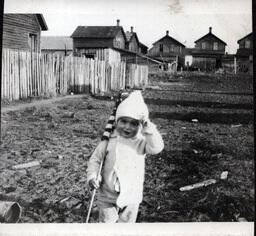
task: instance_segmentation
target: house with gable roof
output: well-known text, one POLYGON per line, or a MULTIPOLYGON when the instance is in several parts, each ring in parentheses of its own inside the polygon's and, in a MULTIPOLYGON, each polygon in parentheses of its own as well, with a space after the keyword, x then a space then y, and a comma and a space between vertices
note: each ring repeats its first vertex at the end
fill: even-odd
POLYGON ((238 45, 239 43, 239 47, 237 50, 236 54, 238 70, 240 72, 249 72, 251 75, 253 72, 253 33, 250 33, 237 41, 238 45))
POLYGON ((136 32, 133 32, 133 26, 131 26, 131 28, 130 32, 128 31, 126 31, 126 38, 127 40, 126 45, 126 49, 130 51, 139 53, 140 49, 140 43, 138 38, 136 32))
POLYGON ((72 34, 71 37, 73 40, 73 51, 74 55, 85 56, 88 58, 94 58, 97 50, 99 49, 114 48, 125 49, 127 38, 126 40, 126 35, 124 31, 122 26, 120 26, 120 20, 117 20, 117 26, 78 26, 72 34))
POLYGON ((126 45, 126 49, 130 51, 142 54, 147 54, 148 47, 139 41, 138 37, 136 32, 134 32, 133 27, 132 25, 130 31, 126 31, 126 38, 127 40, 126 45))
POLYGON ((185 52, 186 55, 190 54, 193 58, 192 65, 192 67, 197 68, 204 71, 212 71, 222 67, 222 59, 225 54, 225 48, 227 44, 222 40, 212 33, 212 27, 209 27, 209 32, 205 35, 195 41, 195 47, 193 48, 187 49, 189 50, 185 52))
POLYGON ((185 46, 177 40, 170 36, 169 35, 169 31, 167 30, 165 36, 153 43, 153 47, 148 51, 148 56, 149 56, 157 60, 160 60, 166 63, 170 63, 176 61, 178 58, 178 62, 179 66, 183 66, 184 62, 184 54, 183 54, 185 46))

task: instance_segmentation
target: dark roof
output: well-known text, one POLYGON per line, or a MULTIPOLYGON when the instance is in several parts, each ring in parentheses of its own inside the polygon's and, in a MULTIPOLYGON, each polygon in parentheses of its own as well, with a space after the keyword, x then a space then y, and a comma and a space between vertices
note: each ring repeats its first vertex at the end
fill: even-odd
POLYGON ((178 44, 184 47, 186 46, 184 45, 175 39, 169 36, 170 35, 165 35, 165 36, 153 43, 153 45, 160 41, 161 41, 166 38, 169 40, 173 40, 174 41, 178 44))
POLYGON ((147 46, 140 42, 139 43, 140 48, 141 47, 148 48, 147 46))
POLYGON ((212 36, 224 44, 227 45, 227 44, 216 36, 211 32, 208 33, 202 37, 195 41, 195 43, 196 43, 201 40, 209 36, 212 36))
POLYGON ((72 38, 71 38, 67 36, 41 36, 41 49, 44 50, 73 50, 73 42, 72 38))
POLYGON ((248 37, 252 36, 253 33, 251 31, 251 33, 238 40, 237 43, 238 43, 242 40, 248 37))
POLYGON ((42 14, 35 14, 37 18, 42 30, 44 31, 48 30, 48 28, 44 18, 42 14))
POLYGON ((71 36, 73 38, 114 38, 118 33, 121 30, 126 40, 126 37, 122 27, 120 26, 78 26, 71 36))

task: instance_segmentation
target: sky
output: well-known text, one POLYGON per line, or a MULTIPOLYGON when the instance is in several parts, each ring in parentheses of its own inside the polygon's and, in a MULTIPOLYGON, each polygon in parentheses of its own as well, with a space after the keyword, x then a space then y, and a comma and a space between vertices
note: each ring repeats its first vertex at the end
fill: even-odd
POLYGON ((238 47, 237 40, 252 32, 252 0, 24 0, 20 1, 14 0, 4 0, 4 13, 42 13, 48 27, 48 31, 43 31, 42 36, 69 36, 73 33, 77 26, 99 26, 116 25, 116 20, 120 18, 120 25, 124 27, 124 31, 129 31, 132 25, 135 33, 136 32, 140 42, 151 48, 154 42, 165 36, 167 30, 169 31, 169 35, 185 45, 187 47, 194 47, 194 42, 209 32, 209 27, 212 27, 212 33, 228 44, 225 51, 230 54, 235 53, 238 47))

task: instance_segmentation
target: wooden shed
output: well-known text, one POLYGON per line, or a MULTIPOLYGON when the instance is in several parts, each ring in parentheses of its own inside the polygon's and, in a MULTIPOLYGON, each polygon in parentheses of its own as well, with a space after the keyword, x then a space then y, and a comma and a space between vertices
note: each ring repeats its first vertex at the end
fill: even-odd
POLYGON ((40 52, 40 43, 41 31, 48 30, 45 20, 42 14, 17 14, 9 13, 3 15, 3 48, 6 48, 16 50, 28 51, 35 52, 40 52))
POLYGON ((251 75, 253 72, 253 33, 250 33, 237 41, 238 45, 239 43, 239 48, 237 49, 236 56, 237 60, 238 72, 249 72, 251 75))

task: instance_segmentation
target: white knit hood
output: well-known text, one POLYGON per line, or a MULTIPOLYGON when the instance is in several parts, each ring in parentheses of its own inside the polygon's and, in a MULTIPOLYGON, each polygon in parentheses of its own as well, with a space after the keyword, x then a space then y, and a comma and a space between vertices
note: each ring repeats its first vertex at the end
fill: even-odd
POLYGON ((145 103, 141 93, 141 91, 134 91, 122 102, 120 104, 117 109, 116 114, 116 121, 121 117, 129 117, 137 120, 141 120, 148 119, 149 113, 147 106, 145 103))

